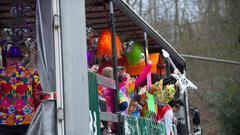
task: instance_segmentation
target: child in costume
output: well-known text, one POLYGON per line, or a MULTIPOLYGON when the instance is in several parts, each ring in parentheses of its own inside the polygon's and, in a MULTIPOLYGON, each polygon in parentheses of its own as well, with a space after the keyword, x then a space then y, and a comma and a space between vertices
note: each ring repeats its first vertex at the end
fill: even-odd
POLYGON ((118 99, 119 107, 121 112, 127 114, 127 109, 129 106, 130 101, 136 94, 137 96, 137 90, 142 82, 144 81, 147 75, 150 70, 151 66, 151 62, 148 63, 150 64, 147 64, 142 72, 135 80, 131 79, 130 79, 129 75, 125 72, 119 74, 119 90, 118 99))
MULTIPOLYGON (((102 97, 105 98, 106 102, 107 112, 109 112, 114 113, 115 109, 114 108, 114 94, 112 89, 107 87, 101 86, 99 86, 99 94, 101 90, 101 93, 103 93, 102 97)), ((112 67, 105 67, 102 72, 102 75, 108 78, 113 79, 113 71, 112 67)))
MULTIPOLYGON (((103 86, 98 86, 98 90, 99 94, 102 94, 101 98, 105 99, 106 103, 106 111, 112 113, 116 112, 115 111, 114 106, 114 93, 113 89, 103 86)), ((113 79, 113 71, 112 67, 105 67, 102 72, 102 75, 108 78, 113 79)), ((110 133, 116 129, 116 127, 113 122, 107 122, 107 132, 110 133)))

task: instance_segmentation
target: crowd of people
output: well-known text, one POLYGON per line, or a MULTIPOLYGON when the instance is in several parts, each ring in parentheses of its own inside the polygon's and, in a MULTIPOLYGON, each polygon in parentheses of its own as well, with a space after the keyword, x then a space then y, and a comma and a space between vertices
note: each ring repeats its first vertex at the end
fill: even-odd
MULTIPOLYGON (((135 117, 144 117, 151 118, 160 123, 161 122, 165 124, 166 130, 167 135, 173 135, 177 133, 176 128, 172 128, 177 124, 177 120, 174 116, 174 112, 177 112, 183 104, 180 100, 174 100, 174 95, 177 90, 178 83, 173 77, 163 78, 156 74, 152 74, 150 78, 146 77, 150 74, 151 62, 148 62, 142 72, 136 77, 132 77, 128 74, 126 69, 122 66, 117 66, 117 76, 119 84, 118 85, 117 103, 120 113, 124 115, 135 117), (154 112, 155 114, 153 118, 150 114, 148 103, 148 95, 150 94, 154 96, 154 108, 155 108, 154 112), (152 84, 146 83, 147 78, 152 80, 152 84)), ((104 99, 106 106, 106 112, 115 113, 116 111, 114 105, 114 90, 110 88, 103 86, 98 86, 99 99, 104 99)), ((108 66, 102 68, 100 74, 108 78, 113 79, 113 68, 108 66)), ((108 132, 115 132, 115 127, 113 123, 108 122, 107 127, 108 132)), ((93 65, 90 69, 91 72, 99 73, 99 65, 93 65)), ((179 74, 179 71, 174 71, 175 74, 179 74)))

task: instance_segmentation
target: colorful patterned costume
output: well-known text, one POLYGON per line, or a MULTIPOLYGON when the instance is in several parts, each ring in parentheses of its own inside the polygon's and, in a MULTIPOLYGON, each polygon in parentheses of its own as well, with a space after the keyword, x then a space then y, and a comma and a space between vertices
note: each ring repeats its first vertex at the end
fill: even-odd
MULTIPOLYGON (((151 65, 149 64, 147 64, 142 72, 138 77, 136 80, 132 80, 124 82, 121 85, 120 83, 119 87, 118 102, 120 105, 125 102, 129 103, 127 104, 130 105, 130 101, 134 96, 135 95, 137 94, 136 91, 139 87, 144 81, 151 68, 151 65)), ((120 110, 122 111, 127 113, 127 110, 120 110)))
POLYGON ((147 100, 148 100, 147 93, 149 93, 153 94, 157 98, 159 102, 167 104, 170 101, 174 99, 174 95, 176 91, 175 85, 173 84, 163 86, 163 80, 159 80, 161 81, 158 81, 151 86, 150 90, 149 91, 149 87, 145 86, 140 90, 139 94, 141 98, 140 99, 140 103, 143 107, 142 111, 141 112, 141 116, 144 117, 148 117, 148 113, 147 100))
POLYGON ((150 93, 153 93, 159 100, 159 102, 166 103, 167 103, 173 99, 174 97, 174 95, 176 91, 175 85, 173 84, 163 86, 163 80, 161 80, 157 82, 152 86, 150 93))
POLYGON ((1 86, 0 95, 0 124, 7 125, 19 125, 30 124, 32 117, 33 116, 36 109, 39 104, 39 98, 38 94, 41 89, 40 83, 38 75, 36 71, 32 69, 17 65, 12 65, 5 68, 1 68, 0 71, 0 88, 1 86))
POLYGON ((106 106, 107 104, 106 108, 107 106, 107 112, 111 112, 114 113, 115 112, 114 103, 114 90, 110 88, 106 87, 103 87, 103 98, 107 99, 106 100, 106 106))

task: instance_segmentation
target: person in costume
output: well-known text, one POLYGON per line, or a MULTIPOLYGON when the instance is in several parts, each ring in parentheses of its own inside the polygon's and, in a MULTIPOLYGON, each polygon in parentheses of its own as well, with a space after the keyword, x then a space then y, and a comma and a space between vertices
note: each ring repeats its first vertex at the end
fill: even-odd
POLYGON ((22 51, 19 47, 15 46, 11 46, 8 50, 7 55, 7 66, 0 69, 0 105, 1 103, 0 110, 0 135, 25 135, 28 129, 29 125, 36 110, 40 102, 40 98, 39 93, 41 89, 38 73, 35 69, 29 68, 22 65, 21 64, 24 56, 22 51))
MULTIPOLYGON (((101 88, 103 92, 103 98, 105 98, 106 102, 107 112, 115 113, 113 112, 115 112, 114 105, 114 93, 113 89, 107 87, 101 86, 98 87, 101 88)), ((112 67, 105 67, 103 70, 102 75, 108 78, 113 79, 113 71, 112 67)))
MULTIPOLYGON (((105 100, 106 102, 106 111, 112 113, 116 112, 115 111, 114 104, 114 93, 113 89, 103 86, 99 85, 101 86, 98 86, 98 88, 99 96, 105 100), (102 95, 100 95, 100 91, 102 91, 102 95)), ((113 79, 113 68, 111 67, 105 67, 102 71, 102 75, 110 79, 113 79)), ((116 127, 113 122, 107 122, 107 131, 105 132, 109 133, 113 133, 116 129, 116 127)))
MULTIPOLYGON (((140 112, 140 116, 143 117, 149 117, 148 106, 148 93, 151 94, 148 90, 148 89, 153 86, 147 86, 147 77, 142 84, 140 86, 141 89, 139 90, 138 95, 139 99, 138 97, 139 101, 138 99, 140 105, 142 106, 142 110, 140 112)), ((151 73, 151 82, 154 83, 159 82, 157 81, 161 80, 161 77, 157 74, 155 73, 151 73)), ((155 111, 157 112, 157 107, 155 104, 155 109, 156 107, 155 111)), ((155 115, 156 117, 156 114, 155 115)))
POLYGON ((157 110, 157 105, 159 105, 163 106, 169 102, 170 101, 174 99, 174 96, 176 92, 176 80, 172 77, 170 77, 163 79, 160 78, 159 75, 155 74, 151 74, 151 79, 153 84, 149 84, 151 85, 147 86, 147 81, 143 82, 142 85, 141 89, 139 90, 138 94, 140 97, 139 103, 142 107, 142 109, 140 113, 141 117, 149 117, 148 106, 148 96, 146 96, 150 94, 153 95, 155 98, 155 102, 154 100, 155 106, 155 110, 156 114, 153 115, 157 115, 158 109, 157 110))
POLYGON ((161 120, 165 125, 167 135, 174 135, 175 132, 173 128, 173 124, 178 122, 174 116, 174 112, 180 111, 179 110, 181 105, 182 107, 183 103, 179 100, 177 101, 171 100, 168 104, 158 110, 157 119, 160 123, 161 120))
MULTIPOLYGON (((128 112, 129 102, 130 104, 131 99, 135 97, 133 96, 137 96, 137 90, 141 84, 145 79, 151 68, 151 62, 149 62, 145 67, 138 77, 135 79, 131 79, 129 74, 125 72, 121 73, 118 78, 119 78, 119 90, 118 99, 119 107, 121 112, 127 114, 128 112)), ((136 104, 131 104, 134 105, 136 104)))

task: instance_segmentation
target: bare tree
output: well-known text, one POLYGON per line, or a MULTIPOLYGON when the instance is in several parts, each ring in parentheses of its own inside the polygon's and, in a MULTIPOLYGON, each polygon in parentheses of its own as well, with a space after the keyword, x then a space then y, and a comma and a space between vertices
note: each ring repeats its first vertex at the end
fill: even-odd
POLYGON ((178 44, 178 40, 179 26, 179 9, 178 4, 179 0, 174 0, 175 7, 175 11, 174 24, 175 29, 174 30, 174 40, 175 44, 178 44))

